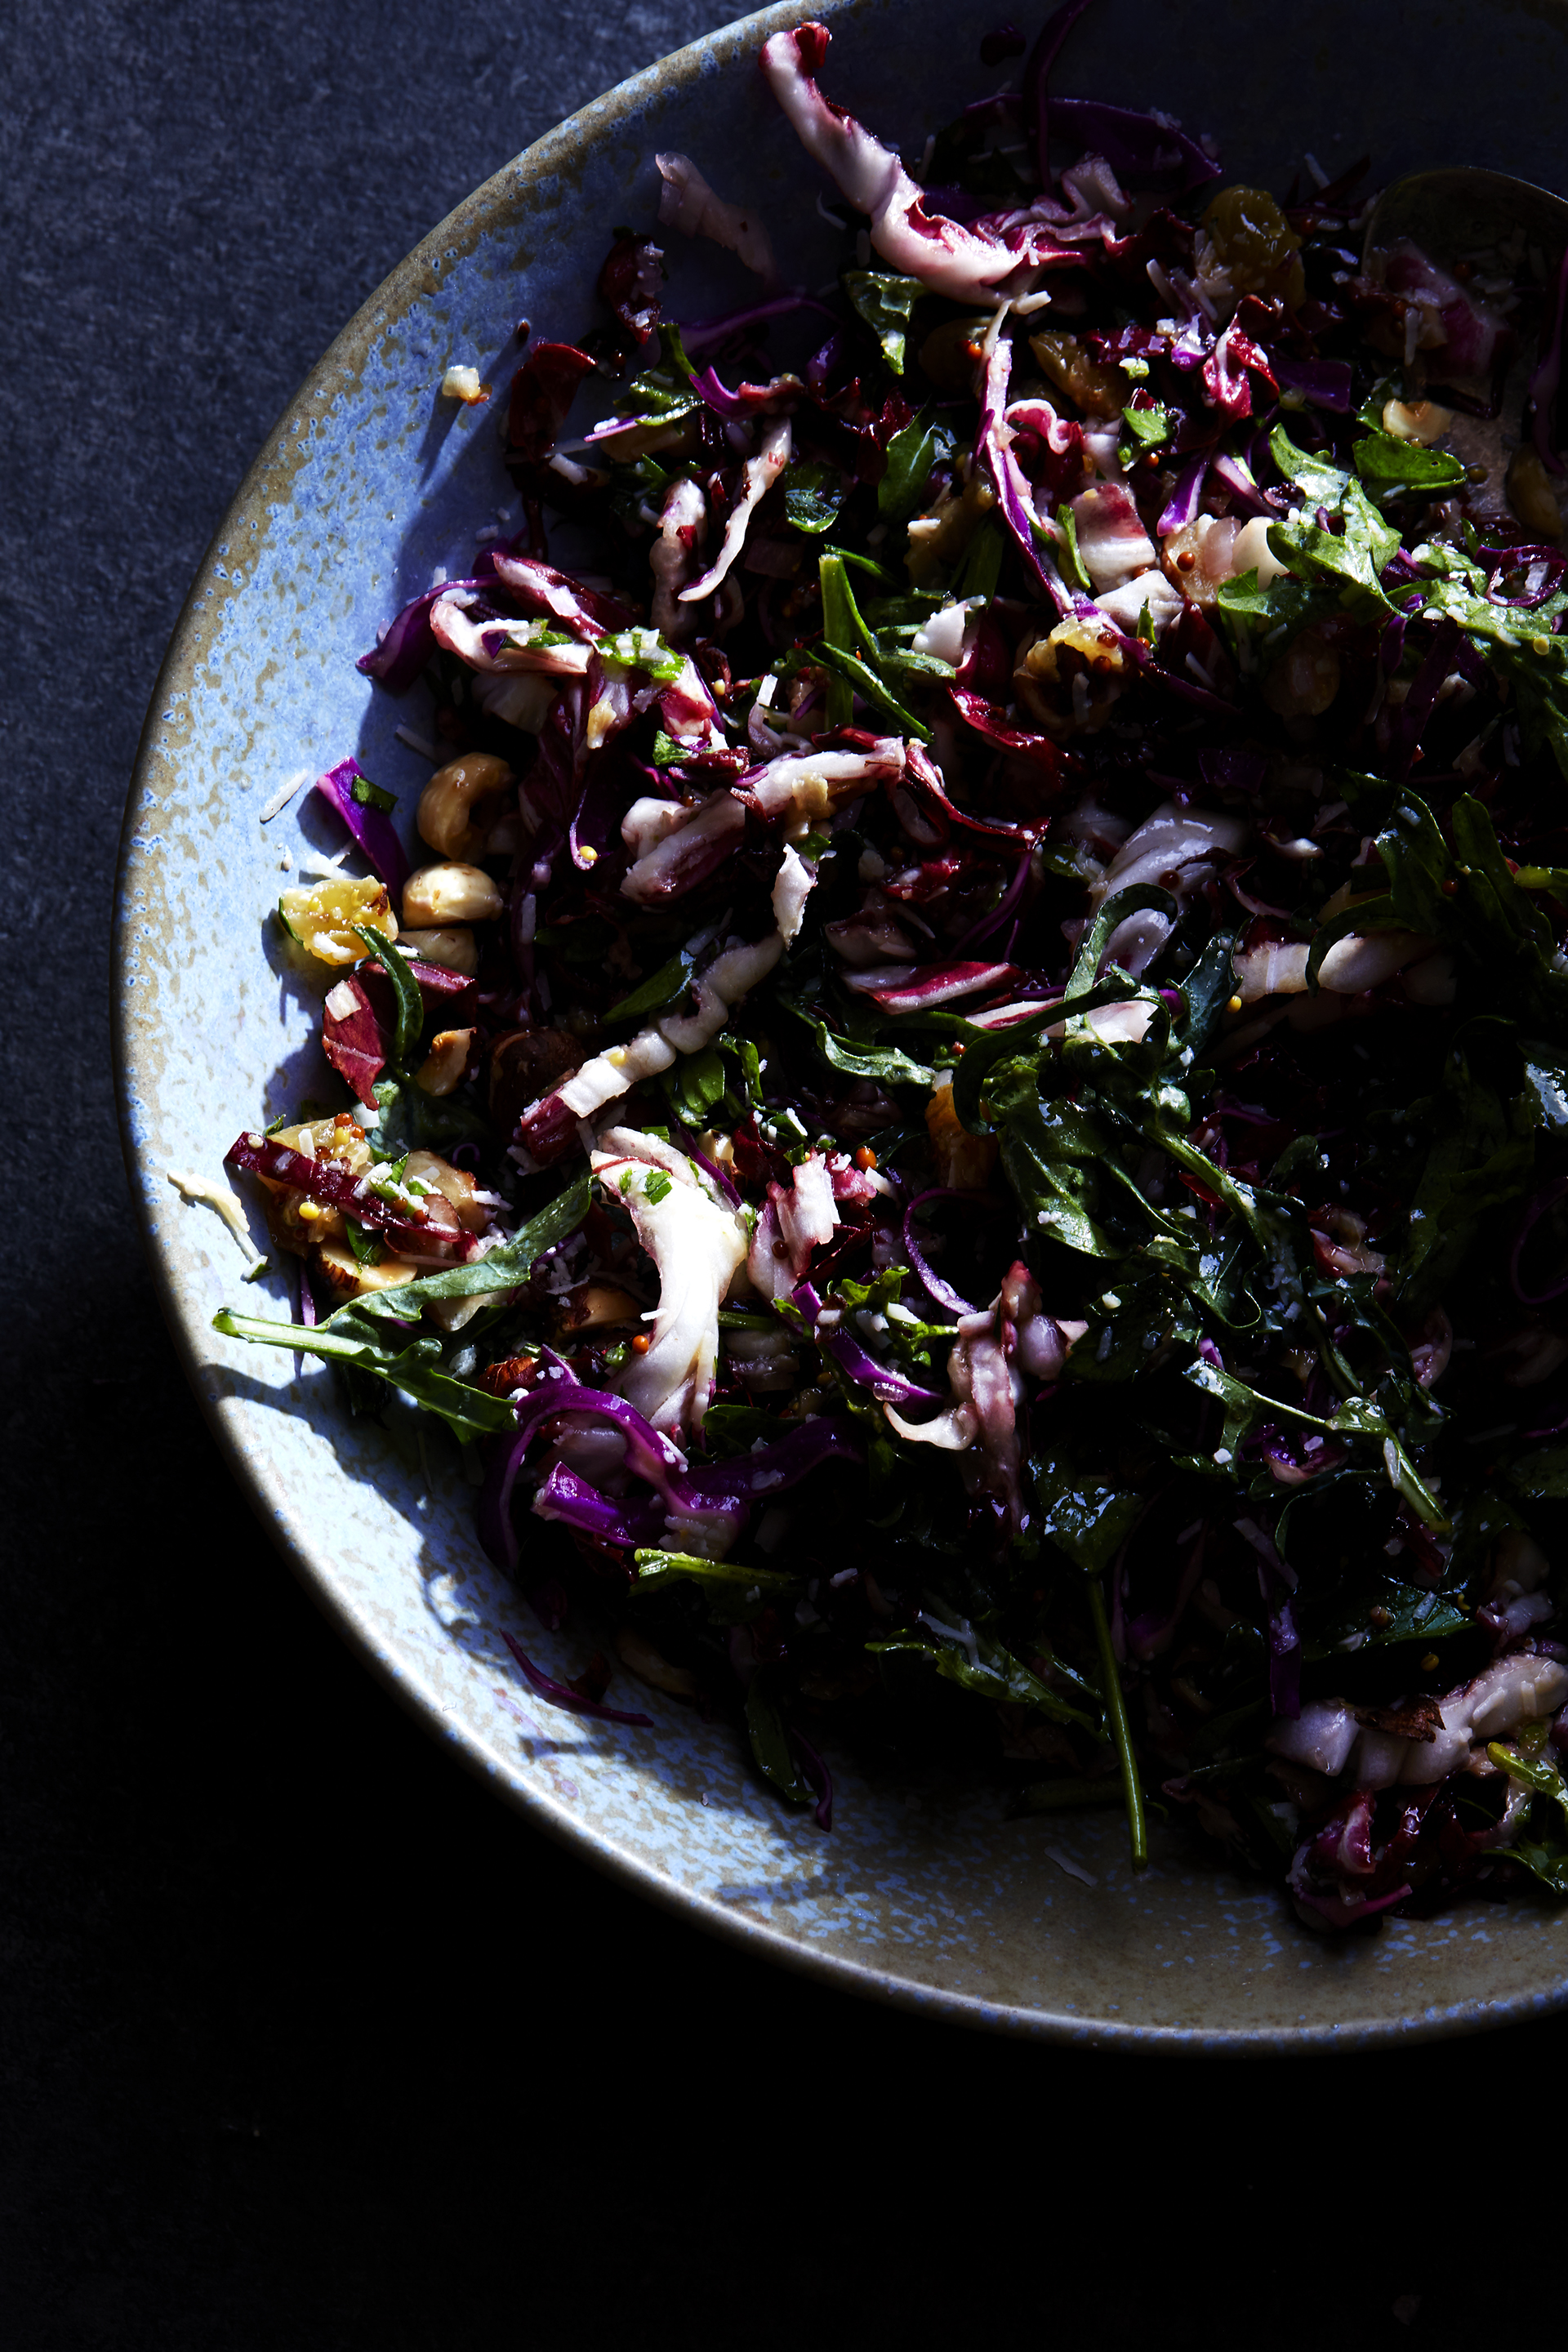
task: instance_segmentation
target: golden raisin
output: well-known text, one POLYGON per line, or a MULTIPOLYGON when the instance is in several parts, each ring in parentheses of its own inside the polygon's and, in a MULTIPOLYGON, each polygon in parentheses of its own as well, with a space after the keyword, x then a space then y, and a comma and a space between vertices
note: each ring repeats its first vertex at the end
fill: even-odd
POLYGON ((1281 296, 1290 308, 1297 308, 1305 297, 1305 280, 1299 255, 1300 237, 1289 225, 1276 199, 1267 190, 1234 185, 1216 195, 1204 215, 1204 225, 1237 291, 1281 296))

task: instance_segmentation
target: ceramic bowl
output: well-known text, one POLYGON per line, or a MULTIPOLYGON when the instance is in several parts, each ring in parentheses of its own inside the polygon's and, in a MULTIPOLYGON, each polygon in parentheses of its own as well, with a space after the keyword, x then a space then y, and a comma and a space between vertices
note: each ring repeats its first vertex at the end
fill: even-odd
MULTIPOLYGON (((1234 1875, 1170 1833, 1134 1878, 1119 1815, 1009 1822, 991 1788, 867 1777, 837 1752, 835 1830, 781 1807, 753 1776, 734 1729, 639 1692, 654 1728, 628 1731, 552 1710, 521 1685, 500 1637, 510 1628, 557 1675, 582 1670, 585 1641, 545 1634, 477 1548, 469 1489, 403 1456, 381 1426, 345 1417, 325 1367, 215 1337, 211 1317, 224 1303, 288 1316, 282 1275, 244 1288, 245 1257, 216 1215, 175 1191, 171 1168, 222 1181, 221 1154, 237 1131, 279 1114, 318 1076, 319 992, 300 983, 267 923, 286 853, 337 848, 303 793, 267 823, 259 814, 282 782, 358 751, 369 772, 409 798, 429 770, 394 731, 418 714, 369 687, 353 664, 405 597, 466 563, 476 528, 511 502, 491 408, 459 411, 436 393, 449 361, 506 385, 520 315, 564 338, 590 323, 593 281, 613 224, 656 217, 655 150, 685 150, 725 194, 760 206, 801 283, 829 276, 834 249, 810 202, 816 182, 756 70, 761 40, 801 14, 777 7, 684 49, 583 110, 475 193, 401 265, 327 352, 267 440, 197 576, 153 699, 125 822, 118 904, 117 1053, 127 1165, 171 1329, 220 1446, 280 1549, 371 1665, 495 1790, 592 1862, 706 1927, 831 1983, 944 2016, 1047 2039, 1228 2052, 1373 2042, 1517 2019, 1562 2000, 1568 1978, 1568 1908, 1482 1906, 1332 1942, 1298 1928, 1273 1891, 1234 1875)), ((1228 175, 1287 181, 1307 149, 1331 172, 1370 151, 1380 177, 1439 161, 1490 164, 1553 185, 1568 48, 1561 7, 1444 5, 1423 12, 1416 41, 1400 15, 1339 1, 1282 15, 1226 0, 1105 0, 1072 35, 1059 87, 1170 111, 1219 140, 1228 175)), ((966 101, 1000 84, 942 0, 831 0, 830 91, 911 153, 966 101)), ((728 256, 679 252, 678 309, 735 304, 746 283, 728 256)))

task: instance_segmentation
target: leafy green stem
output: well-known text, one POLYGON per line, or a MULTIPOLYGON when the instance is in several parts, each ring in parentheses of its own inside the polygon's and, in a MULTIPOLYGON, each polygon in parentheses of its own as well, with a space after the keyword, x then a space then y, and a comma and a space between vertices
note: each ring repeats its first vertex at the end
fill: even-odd
POLYGON ((1101 1687, 1113 1745, 1117 1751, 1129 1824, 1132 1864, 1135 1871, 1148 1866, 1147 1830, 1141 1783, 1102 1593, 1097 1576, 1088 1580, 1089 1602, 1100 1657, 1101 1687))

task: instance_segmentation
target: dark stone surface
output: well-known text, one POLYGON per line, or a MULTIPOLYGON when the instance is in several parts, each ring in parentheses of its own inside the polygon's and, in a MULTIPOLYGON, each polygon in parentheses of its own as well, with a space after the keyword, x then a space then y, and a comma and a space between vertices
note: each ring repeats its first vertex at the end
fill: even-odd
POLYGON ((707 0, 603 5, 566 22, 479 0, 467 6, 9 0, 0 152, 4 215, 4 729, 7 1259, 3 1749, 4 2121, 0 2135, 0 2334, 21 2352, 152 2347, 162 2352, 395 2352, 524 2338, 532 2346, 804 2342, 1147 2345, 1447 2343, 1479 2323, 1487 2211, 1525 2201, 1563 2024, 1367 2062, 1205 2068, 1031 2051, 859 2007, 752 1964, 607 1885, 473 1785, 369 1680, 273 1557, 222 1471, 163 1333, 125 1202, 106 1045, 110 892, 120 811, 147 696, 190 575, 251 455, 306 368, 395 260, 469 188, 563 113, 703 26, 707 0), (1458 2263, 1435 2190, 1460 2184, 1468 2143, 1479 2158, 1458 2263), (1484 2175, 1500 2137, 1517 2171, 1506 2191, 1484 2175), (1300 2228, 1320 2196, 1335 2209, 1321 2237, 1300 2228), (1390 2305, 1424 2294, 1407 2339, 1390 2305))

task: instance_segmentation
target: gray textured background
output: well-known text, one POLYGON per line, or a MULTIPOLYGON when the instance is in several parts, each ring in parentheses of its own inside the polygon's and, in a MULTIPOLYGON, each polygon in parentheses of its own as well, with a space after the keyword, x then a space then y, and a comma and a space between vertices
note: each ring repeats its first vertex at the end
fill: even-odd
POLYGON ((711 0, 653 0, 563 20, 498 5, 9 2, 0 16, 0 445, 5 817, 4 1084, 9 1216, 4 1528, 0 2329, 19 2350, 157 2346, 161 2352, 395 2352, 524 2339, 534 2347, 744 2341, 763 2352, 850 2336, 868 2352, 959 2336, 994 2352, 1053 2342, 1374 2346, 1459 2341, 1489 2306, 1478 2234, 1496 2192, 1476 2184, 1469 2257, 1458 2262, 1399 2150, 1440 2146, 1435 2179, 1460 2170, 1458 2134, 1501 2130, 1527 2181, 1565 2023, 1371 2062, 1198 2069, 1027 2051, 854 2006, 743 1961, 599 1882, 459 1775, 342 1652, 262 1541, 220 1468, 163 1338, 128 1214, 114 1135, 107 1036, 109 894, 122 796, 148 694, 191 572, 255 449, 307 367, 399 257, 466 192, 565 112, 707 26, 711 0), (1317 2196, 1334 2209, 1321 2235, 1302 2229, 1317 2196), (1424 2295, 1407 2336, 1391 2304, 1424 2295))

